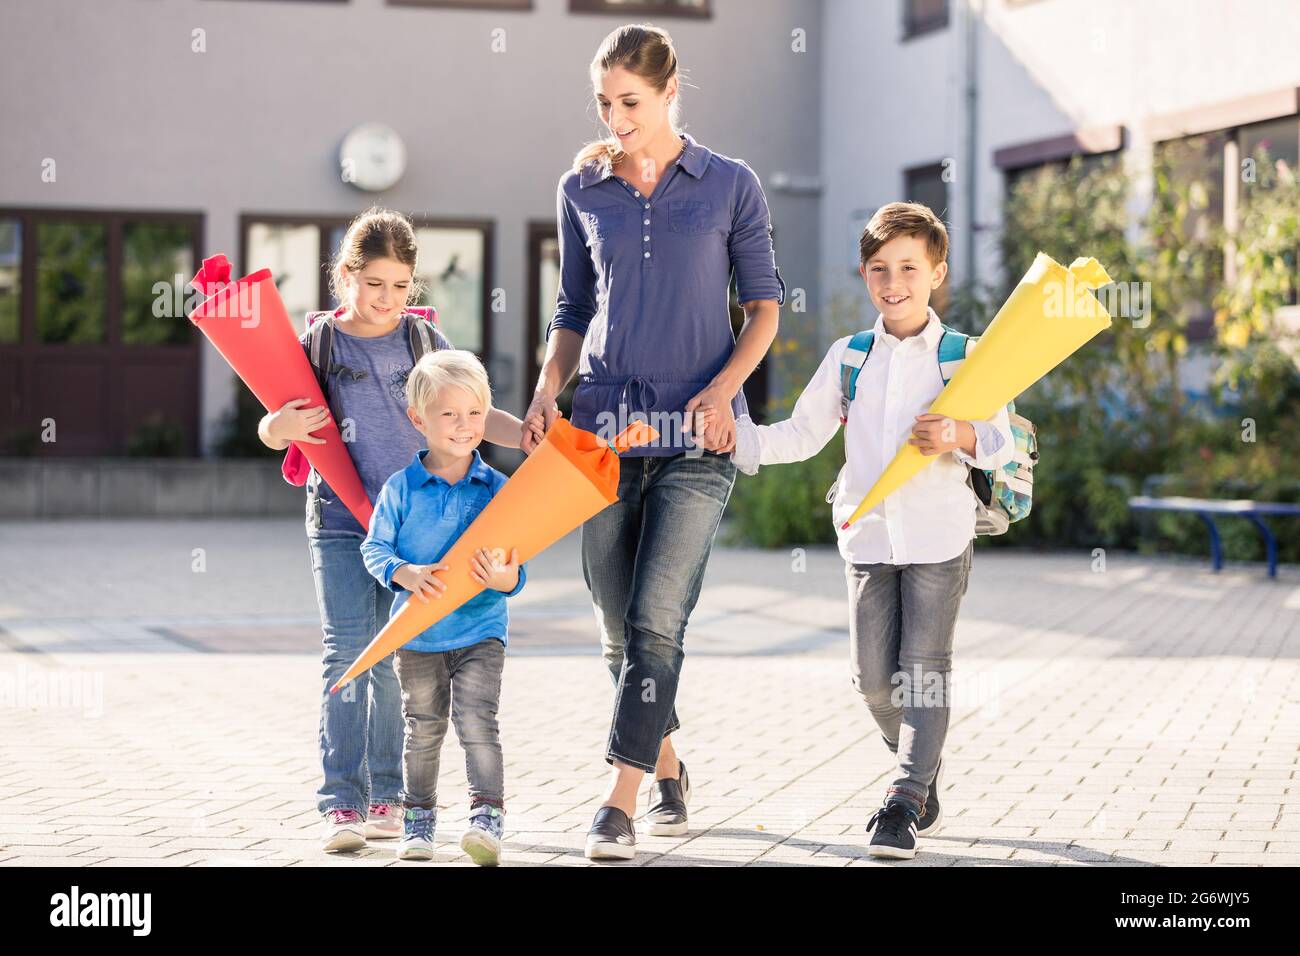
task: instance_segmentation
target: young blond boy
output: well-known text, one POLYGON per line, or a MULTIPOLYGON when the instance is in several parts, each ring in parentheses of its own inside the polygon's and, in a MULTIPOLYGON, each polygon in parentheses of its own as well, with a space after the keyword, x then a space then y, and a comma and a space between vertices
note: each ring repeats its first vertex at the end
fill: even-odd
MULTIPOLYGON (((402 750, 403 835, 396 850, 400 859, 430 859, 433 853, 440 749, 451 717, 464 750, 471 802, 469 825, 461 839, 461 846, 480 866, 499 863, 503 825, 503 759, 497 717, 508 625, 506 598, 520 593, 527 576, 515 550, 507 557, 481 549, 471 557, 471 577, 485 589, 396 651, 395 662, 405 728, 402 750)), ((508 478, 485 463, 477 450, 492 403, 488 378, 476 355, 462 350, 443 349, 423 355, 407 377, 408 418, 428 443, 404 470, 391 476, 380 492, 361 552, 369 573, 397 593, 390 615, 395 615, 413 594, 419 601, 439 600, 445 587, 436 572, 449 569, 441 560, 508 478)))

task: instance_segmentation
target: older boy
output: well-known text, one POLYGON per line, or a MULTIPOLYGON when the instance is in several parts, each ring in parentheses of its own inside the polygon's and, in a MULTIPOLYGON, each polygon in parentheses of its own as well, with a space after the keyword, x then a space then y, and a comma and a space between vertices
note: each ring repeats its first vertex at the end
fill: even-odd
POLYGON ((948 238, 943 224, 927 206, 892 202, 876 212, 860 237, 860 270, 873 306, 879 311, 867 353, 849 354, 850 335, 835 341, 786 421, 757 427, 747 416, 738 421, 733 462, 749 475, 766 465, 805 460, 820 452, 842 422, 842 367, 861 364, 845 423, 846 462, 835 487, 833 513, 849 588, 852 678, 897 759, 900 773, 887 790, 884 805, 867 822, 872 857, 913 858, 917 838, 938 828, 941 754, 949 723, 951 658, 955 621, 969 577, 977 500, 968 481, 968 468, 994 469, 1008 462, 1015 448, 1005 407, 989 422, 954 421, 927 412, 946 380, 938 360, 940 340, 949 333, 929 305, 930 295, 946 278, 948 238), (936 459, 926 470, 891 495, 877 508, 846 529, 840 528, 906 440, 936 459))

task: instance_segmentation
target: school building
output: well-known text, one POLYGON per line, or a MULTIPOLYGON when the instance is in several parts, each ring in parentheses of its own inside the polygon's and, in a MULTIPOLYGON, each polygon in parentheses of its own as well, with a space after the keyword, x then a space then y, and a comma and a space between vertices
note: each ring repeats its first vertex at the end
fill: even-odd
MULTIPOLYGON (((682 104, 686 128, 710 149, 747 160, 761 178, 771 210, 778 263, 790 293, 780 332, 820 350, 833 338, 830 303, 848 300, 869 320, 856 269, 857 234, 876 207, 898 197, 927 202, 950 224, 952 281, 995 278, 1002 205, 1008 180, 1029 169, 1081 155, 1123 154, 1140 174, 1161 140, 1213 132, 1225 183, 1214 214, 1233 216, 1236 159, 1262 140, 1293 163, 1300 148, 1300 7, 1289 0, 743 0, 45 0, 4 7, 0 43, 0 285, 0 474, 7 489, 26 468, 9 513, 52 513, 42 467, 177 457, 192 464, 236 453, 258 411, 226 365, 176 307, 188 290, 160 297, 158 281, 189 280, 203 257, 223 251, 242 273, 270 266, 291 314, 332 306, 323 268, 351 216, 375 203, 406 211, 419 229, 422 279, 454 344, 478 352, 493 379, 496 404, 520 415, 533 388, 555 297, 555 184, 581 144, 602 134, 586 70, 600 38, 620 23, 649 20, 670 30, 687 75, 682 104)), ((753 407, 797 385, 774 357, 745 386, 753 407)), ((497 454, 493 462, 508 469, 519 459, 497 454)))

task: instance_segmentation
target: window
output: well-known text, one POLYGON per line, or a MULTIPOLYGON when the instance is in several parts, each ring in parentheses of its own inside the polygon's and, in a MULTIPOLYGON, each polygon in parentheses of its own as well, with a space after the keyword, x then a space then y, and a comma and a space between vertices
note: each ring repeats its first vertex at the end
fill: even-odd
POLYGON ((570 0, 570 11, 574 13, 604 13, 657 16, 673 16, 707 18, 711 16, 711 0, 570 0))
POLYGON ((185 314, 186 286, 200 258, 202 219, 198 214, 85 210, 0 209, 0 453, 55 456, 135 454, 152 456, 195 454, 198 446, 199 349, 197 333, 185 314))
POLYGON ((487 334, 488 330, 485 275, 486 240, 483 230, 470 227, 429 226, 416 228, 419 253, 416 275, 422 287, 420 305, 434 305, 438 310, 440 326, 456 347, 476 352, 483 356, 488 354, 487 334))
POLYGON ((304 329, 305 313, 326 307, 329 303, 325 274, 330 255, 321 248, 321 228, 316 225, 300 225, 281 223, 254 222, 246 226, 245 250, 241 258, 245 274, 265 267, 270 269, 287 311, 300 334, 304 329))
MULTIPOLYGON (((1172 188, 1186 190, 1190 206, 1177 239, 1184 244, 1187 255, 1207 255, 1213 257, 1200 269, 1189 269, 1189 273, 1204 277, 1203 287, 1190 307, 1189 339, 1197 340, 1213 337, 1213 297, 1223 283, 1233 281, 1233 264, 1230 244, 1219 247, 1219 235, 1234 236, 1252 199, 1270 188, 1278 165, 1286 165, 1292 172, 1300 168, 1300 114, 1159 142, 1154 149, 1156 176, 1165 177, 1172 188)), ((1297 299, 1294 289, 1290 298, 1293 305, 1297 299)))
POLYGON ((36 296, 38 337, 44 343, 93 343, 106 341, 107 227, 103 222, 53 221, 37 223, 35 234, 37 247, 37 281, 36 296))
MULTIPOLYGON (((425 287, 417 304, 436 307, 439 325, 456 347, 476 352, 486 365, 490 357, 489 293, 491 223, 483 221, 436 221, 415 219, 414 224, 419 251, 416 276, 425 287)), ((300 332, 307 312, 339 307, 329 290, 329 268, 351 220, 343 217, 293 217, 251 214, 241 217, 244 246, 241 258, 244 273, 270 267, 286 308, 300 332)))
POLYGON ((20 221, 14 217, 0 218, 0 344, 17 342, 20 336, 21 270, 22 234, 20 221))
POLYGON ((183 224, 142 221, 127 221, 122 225, 121 314, 122 342, 133 345, 184 345, 193 333, 188 321, 158 321, 155 315, 156 285, 163 280, 183 289, 197 271, 188 227, 183 224))
POLYGON ((1029 178, 1055 173, 1061 173, 1067 170, 1072 162, 1077 162, 1082 172, 1087 172, 1098 169, 1113 160, 1114 154, 1078 154, 1074 156, 1052 160, 1028 166, 1004 169, 1004 183, 1008 194, 1014 190, 1018 184, 1029 178))
MULTIPOLYGON (((527 338, 527 354, 524 365, 526 377, 523 390, 526 406, 531 400, 532 390, 536 385, 547 346, 547 329, 555 312, 560 275, 559 243, 554 222, 535 222, 528 225, 528 272, 529 312, 527 338)), ((573 394, 576 388, 577 376, 573 377, 555 400, 567 419, 571 415, 573 394)))
MULTIPOLYGON (((944 179, 945 165, 937 163, 906 170, 904 174, 904 196, 907 201, 924 204, 933 211, 949 230, 950 239, 949 258, 950 267, 953 257, 949 211, 948 182, 944 179)), ((932 294, 930 305, 942 319, 949 305, 951 281, 947 278, 932 294)))
POLYGON ((903 0, 903 40, 946 28, 949 22, 948 0, 903 0))
POLYGON ((554 223, 530 223, 529 228, 528 259, 528 276, 530 303, 528 350, 534 374, 531 381, 534 385, 544 357, 547 345, 547 330, 555 312, 560 274, 559 244, 554 223))
POLYGON ((532 0, 385 0, 391 6, 418 6, 448 8, 480 9, 493 10, 532 10, 532 0))
MULTIPOLYGON (((1240 127, 1237 132, 1240 158, 1243 162, 1248 159, 1255 160, 1262 155, 1270 164, 1285 163, 1292 172, 1300 172, 1300 116, 1291 116, 1240 127)), ((1256 176, 1253 183, 1258 183, 1262 177, 1256 176)))

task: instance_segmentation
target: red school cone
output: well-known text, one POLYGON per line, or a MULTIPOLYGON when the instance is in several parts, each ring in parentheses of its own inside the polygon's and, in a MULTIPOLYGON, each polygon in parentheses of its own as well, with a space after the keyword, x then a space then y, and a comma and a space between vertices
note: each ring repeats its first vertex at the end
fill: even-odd
MULTIPOLYGON (((208 258, 190 284, 207 296, 189 316, 268 411, 277 410, 290 400, 306 398, 310 407, 328 406, 268 269, 263 269, 241 279, 230 281, 231 267, 225 255, 208 258)), ((331 420, 311 435, 325 439, 325 444, 294 443, 362 525, 367 529, 373 508, 336 424, 331 420)))

